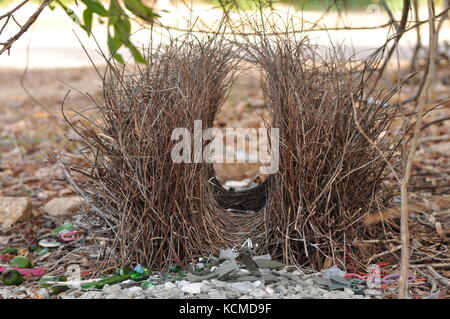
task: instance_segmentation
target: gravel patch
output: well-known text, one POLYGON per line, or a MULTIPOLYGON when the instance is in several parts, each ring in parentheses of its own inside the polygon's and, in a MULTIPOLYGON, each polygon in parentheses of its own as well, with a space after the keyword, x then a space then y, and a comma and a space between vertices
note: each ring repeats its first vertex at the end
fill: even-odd
POLYGON ((276 272, 280 276, 275 276, 276 282, 265 283, 262 279, 244 281, 230 282, 213 279, 194 283, 184 280, 173 282, 169 281, 153 285, 142 282, 124 282, 112 285, 106 285, 101 289, 85 291, 75 288, 56 296, 51 296, 47 289, 39 287, 35 289, 23 287, 0 287, 0 299, 17 298, 15 299, 34 298, 90 299, 365 299, 382 298, 382 292, 375 289, 365 289, 363 294, 358 294, 348 288, 331 291, 315 283, 313 275, 289 272, 287 267, 276 272))

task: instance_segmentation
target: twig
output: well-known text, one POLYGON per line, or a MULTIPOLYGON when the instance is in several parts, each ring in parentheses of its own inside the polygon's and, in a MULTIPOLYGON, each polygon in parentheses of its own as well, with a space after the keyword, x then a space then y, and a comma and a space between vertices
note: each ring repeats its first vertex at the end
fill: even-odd
POLYGON ((412 139, 401 184, 401 244, 402 244, 400 273, 399 298, 403 299, 407 298, 409 262, 409 238, 408 215, 408 184, 411 176, 414 157, 417 147, 419 138, 422 130, 423 116, 425 105, 428 101, 428 97, 432 82, 435 75, 436 45, 435 37, 436 38, 434 22, 435 20, 434 6, 432 0, 428 0, 429 24, 429 63, 424 86, 423 91, 419 97, 417 107, 417 118, 414 130, 414 135, 412 139))
MULTIPOLYGON (((4 43, 2 42, 3 48, 0 49, 0 55, 6 51, 10 52, 9 51, 13 43, 19 39, 31 26, 36 20, 39 16, 43 10, 52 0, 44 0, 35 12, 34 14, 29 17, 27 21, 20 29, 16 34, 4 43)), ((24 1, 17 7, 12 10, 6 14, 2 16, 0 16, 0 20, 6 17, 7 20, 2 30, 6 25, 11 17, 12 18, 15 11, 24 5, 28 1, 24 1)))
POLYGON ((419 264, 409 266, 412 268, 417 268, 432 267, 438 269, 445 269, 450 268, 450 263, 434 263, 432 264, 419 264))
POLYGON ((435 279, 440 283, 448 287, 450 287, 450 280, 442 276, 434 270, 431 266, 426 266, 427 269, 433 277, 435 279))

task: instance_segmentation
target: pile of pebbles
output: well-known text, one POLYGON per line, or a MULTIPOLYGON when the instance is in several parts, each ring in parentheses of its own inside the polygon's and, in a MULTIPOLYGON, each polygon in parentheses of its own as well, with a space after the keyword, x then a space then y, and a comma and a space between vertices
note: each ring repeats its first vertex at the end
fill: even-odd
MULTIPOLYGON (((13 287, 0 286, 0 299, 49 298, 74 299, 362 299, 383 298, 382 291, 375 289, 367 289, 366 285, 352 286, 346 281, 342 284, 339 278, 346 273, 334 266, 317 273, 304 272, 295 267, 290 267, 271 259, 270 255, 258 256, 253 256, 246 250, 239 252, 227 249, 222 251, 219 257, 210 256, 207 260, 202 258, 197 264, 191 264, 191 271, 181 271, 181 267, 170 274, 155 272, 150 275, 143 281, 128 280, 112 285, 105 284, 101 289, 92 288, 88 290, 79 288, 72 288, 55 296, 50 295, 48 290, 40 287, 37 283, 13 287), (337 278, 337 286, 329 280, 333 278, 337 278)), ((69 285, 70 279, 67 283, 69 287, 79 287, 78 283, 69 285)))
MULTIPOLYGON (((186 281, 168 282, 146 288, 136 285, 131 286, 125 284, 105 285, 102 290, 83 291, 79 289, 73 289, 61 294, 57 298, 66 299, 365 299, 382 298, 381 292, 370 288, 364 291, 365 295, 357 294, 349 289, 330 291, 314 283, 312 277, 294 282, 288 280, 275 283, 267 284, 260 280, 252 282, 246 281, 231 283, 215 279, 194 283, 186 281)), ((36 289, 21 287, 1 287, 0 292, 0 299, 56 298, 51 296, 45 288, 36 289)))
MULTIPOLYGON (((381 292, 373 289, 368 289, 364 290, 364 295, 360 294, 356 294, 350 289, 345 288, 343 292, 338 290, 332 291, 328 290, 314 282, 313 275, 303 275, 299 272, 294 271, 290 273, 295 280, 285 278, 275 283, 265 284, 263 280, 232 282, 228 282, 215 279, 192 283, 184 280, 173 282, 166 282, 162 284, 148 287, 144 287, 124 283, 112 285, 105 285, 102 290, 93 290, 84 292, 80 290, 72 290, 59 296, 59 298, 66 299, 365 299, 382 298, 381 292)), ((287 273, 287 269, 281 269, 279 273, 287 273)))

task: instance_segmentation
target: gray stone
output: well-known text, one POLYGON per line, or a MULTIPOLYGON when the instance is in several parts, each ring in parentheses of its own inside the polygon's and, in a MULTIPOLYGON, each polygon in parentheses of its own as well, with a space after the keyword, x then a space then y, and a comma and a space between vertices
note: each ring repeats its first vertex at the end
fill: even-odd
POLYGON ((368 289, 364 290, 365 295, 368 296, 381 296, 382 293, 380 291, 373 289, 368 289))
POLYGON ((220 288, 224 288, 228 287, 228 283, 225 282, 220 280, 214 279, 213 279, 209 282, 215 287, 220 288))
POLYGON ((255 262, 259 268, 273 269, 280 269, 279 273, 280 272, 284 270, 284 274, 287 270, 285 269, 281 269, 279 268, 281 268, 285 266, 284 264, 274 260, 263 259, 265 258, 260 259, 258 258, 259 259, 254 259, 255 262))
POLYGON ((311 278, 307 278, 309 279, 305 279, 303 282, 304 284, 309 286, 314 285, 314 280, 311 278))
POLYGON ((121 286, 116 284, 114 285, 105 284, 107 285, 103 286, 103 290, 102 288, 103 293, 108 294, 112 294, 119 293, 121 290, 121 286))
POLYGON ((343 291, 339 291, 336 293, 337 299, 351 299, 352 297, 352 296, 343 291))
POLYGON ((157 298, 158 299, 167 299, 172 295, 170 291, 160 290, 159 291, 155 291, 151 294, 145 294, 149 297, 153 297, 153 296, 157 298))
POLYGON ((48 298, 50 295, 47 289, 45 288, 40 288, 37 292, 38 295, 42 298, 48 298))
POLYGON ((101 291, 89 291, 85 293, 79 298, 82 299, 102 299, 103 297, 103 295, 101 291))
POLYGON ((275 292, 273 288, 269 287, 265 287, 266 292, 271 295, 275 294, 275 292))
POLYGON ((226 299, 226 295, 224 291, 222 290, 212 290, 208 292, 208 297, 211 299, 226 299))
POLYGON ((242 295, 243 294, 235 291, 225 291, 225 292, 227 299, 235 299, 242 295))
POLYGON ((201 291, 202 293, 206 293, 210 291, 212 288, 211 286, 204 282, 203 282, 201 287, 201 291))
POLYGON ((26 197, 0 197, 0 227, 5 229, 10 227, 17 222, 26 219, 32 215, 32 207, 31 200, 26 197))
POLYGON ((266 292, 262 289, 256 289, 251 292, 250 291, 250 296, 252 296, 256 298, 261 298, 265 296, 266 294, 266 292))
POLYGON ((73 196, 69 197, 65 197, 55 198, 49 201, 44 207, 44 212, 51 216, 64 216, 71 215, 76 212, 76 210, 82 205, 81 200, 79 196, 73 196))
POLYGON ((328 268, 321 271, 322 273, 322 277, 325 279, 329 279, 333 277, 342 277, 346 272, 340 269, 336 266, 335 265, 333 266, 328 268))
POLYGON ((239 253, 237 252, 233 249, 222 249, 221 251, 220 249, 219 260, 233 260, 239 256, 239 253))
POLYGON ((283 296, 287 294, 287 290, 284 286, 280 285, 278 285, 277 287, 276 285, 275 292, 278 294, 283 296))
POLYGON ((304 290, 302 286, 298 285, 297 284, 294 288, 294 291, 298 293, 303 291, 304 290))
POLYGON ((252 282, 246 281, 242 281, 244 282, 240 282, 232 283, 229 288, 230 290, 241 293, 248 293, 254 289, 252 282))
POLYGON ((178 287, 177 286, 175 283, 171 282, 167 282, 164 284, 164 288, 168 290, 174 289, 178 287))
POLYGON ((221 279, 226 277, 237 272, 239 270, 239 266, 237 264, 234 260, 230 261, 228 260, 221 264, 217 269, 217 273, 218 279, 221 279))
POLYGON ((180 289, 184 292, 194 294, 200 294, 201 292, 201 288, 203 284, 201 283, 189 283, 191 284, 183 285, 184 286, 180 289))
POLYGON ((137 286, 133 287, 132 287, 126 290, 129 295, 134 298, 135 297, 141 295, 143 295, 143 291, 141 287, 137 286))
POLYGON ((345 293, 350 296, 354 296, 355 294, 355 293, 352 289, 345 287, 344 290, 345 293))
POLYGON ((180 281, 179 281, 175 284, 177 284, 178 288, 180 288, 180 289, 187 285, 192 284, 188 281, 184 280, 180 281))

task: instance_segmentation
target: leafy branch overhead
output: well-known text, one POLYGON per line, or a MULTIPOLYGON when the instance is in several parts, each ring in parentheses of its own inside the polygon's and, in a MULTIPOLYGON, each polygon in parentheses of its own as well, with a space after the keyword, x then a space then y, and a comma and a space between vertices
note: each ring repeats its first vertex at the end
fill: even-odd
POLYGON ((130 51, 136 62, 143 63, 147 62, 136 46, 130 41, 131 31, 131 26, 130 17, 134 16, 146 22, 151 23, 159 16, 152 8, 146 5, 140 0, 127 0, 121 1, 115 0, 111 0, 107 9, 100 1, 94 0, 78 0, 77 4, 82 3, 85 7, 81 18, 71 9, 60 0, 55 0, 48 6, 53 10, 57 6, 61 7, 73 21, 79 25, 90 35, 92 30, 94 16, 97 16, 99 22, 103 24, 106 19, 107 25, 107 42, 109 51, 116 61, 120 63, 124 63, 124 58, 117 52, 120 48, 125 47, 130 51))

